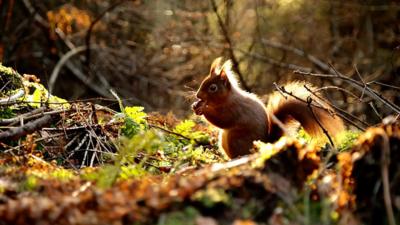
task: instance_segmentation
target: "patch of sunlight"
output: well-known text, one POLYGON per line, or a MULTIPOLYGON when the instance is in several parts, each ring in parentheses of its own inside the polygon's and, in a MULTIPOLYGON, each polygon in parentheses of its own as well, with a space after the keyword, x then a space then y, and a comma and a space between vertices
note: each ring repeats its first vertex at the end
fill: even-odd
POLYGON ((280 6, 281 7, 285 9, 298 9, 296 8, 300 7, 304 0, 277 0, 280 6))

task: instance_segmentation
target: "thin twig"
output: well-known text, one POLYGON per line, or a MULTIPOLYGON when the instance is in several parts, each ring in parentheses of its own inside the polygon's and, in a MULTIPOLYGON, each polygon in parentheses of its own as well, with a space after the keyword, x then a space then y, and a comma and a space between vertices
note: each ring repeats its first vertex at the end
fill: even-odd
MULTIPOLYGON (((371 126, 367 123, 359 119, 351 114, 327 101, 311 91, 306 85, 304 87, 312 94, 318 98, 318 99, 327 104, 331 107, 337 111, 339 111, 342 113, 335 112, 335 115, 340 117, 360 130, 364 131, 365 129, 356 124, 353 120, 346 117, 347 116, 348 116, 358 121, 367 127, 371 126)), ((279 87, 279 86, 275 84, 276 89, 283 95, 287 94, 288 95, 298 100, 307 104, 307 101, 304 100, 285 90, 283 87, 279 87)), ((312 106, 319 108, 331 113, 332 111, 322 106, 318 105, 312 104, 312 106)))
MULTIPOLYGON (((298 74, 324 78, 338 78, 344 81, 349 84, 353 87, 362 92, 364 90, 364 86, 357 81, 344 75, 338 74, 332 75, 334 74, 321 74, 302 71, 297 70, 293 72, 297 74, 298 74)), ((400 107, 394 104, 388 100, 384 98, 374 90, 367 86, 366 88, 365 86, 365 94, 378 101, 384 103, 384 105, 391 109, 393 111, 399 114, 400 114, 400 107)))
POLYGON ((86 50, 86 46, 80 46, 73 49, 72 49, 62 56, 60 60, 58 61, 51 74, 49 80, 49 92, 53 94, 54 86, 58 77, 59 73, 61 69, 70 58, 86 50))
POLYGON ((63 150, 65 151, 69 148, 68 147, 72 145, 80 135, 78 134, 79 135, 75 135, 67 144, 63 146, 63 150))
POLYGON ((85 134, 85 135, 81 141, 79 143, 74 149, 72 152, 72 153, 76 151, 77 150, 81 149, 81 148, 86 141, 86 140, 89 136, 89 134, 85 134))
POLYGON ((356 73, 358 76, 364 87, 363 91, 362 92, 360 97, 360 101, 362 101, 365 91, 365 90, 367 86, 367 85, 364 81, 364 80, 358 70, 356 66, 354 66, 356 73))
MULTIPOLYGON (((300 98, 292 93, 288 91, 284 88, 284 86, 279 87, 281 86, 276 85, 276 89, 277 88, 279 92, 286 94, 304 103, 308 104, 309 103, 305 100, 301 98, 300 98)), ((325 107, 319 104, 320 105, 318 105, 311 103, 312 106, 326 111, 330 113, 332 112, 332 111, 325 107)))
POLYGON ((374 96, 374 97, 370 96, 371 97, 373 98, 376 97, 378 99, 386 105, 393 109, 394 110, 398 113, 400 113, 400 107, 397 105, 396 105, 385 98, 379 93, 367 86, 366 87, 361 83, 351 78, 344 75, 338 71, 336 69, 332 64, 329 64, 330 66, 334 71, 336 76, 340 77, 342 79, 347 83, 354 87, 358 90, 360 91, 364 91, 366 89, 368 90, 367 94, 370 94, 374 96))
POLYGON ((31 122, 27 123, 22 126, 16 128, 12 128, 6 131, 0 133, 0 140, 14 139, 15 140, 27 134, 33 133, 33 132, 50 123, 52 119, 50 115, 46 115, 42 117, 31 122))
POLYGON ((373 103, 374 102, 369 102, 369 106, 373 109, 374 113, 378 116, 381 121, 383 118, 379 113, 373 103))
POLYGON ((59 109, 61 110, 56 110, 45 112, 41 112, 37 114, 35 114, 25 117, 17 117, 13 122, 9 124, 11 126, 16 124, 22 120, 24 121, 28 121, 32 119, 46 115, 54 115, 62 113, 69 111, 68 109, 59 109))
MULTIPOLYGON (((98 160, 97 153, 101 154, 103 152, 101 151, 94 151, 92 154, 92 155, 89 165, 91 167, 93 167, 94 163, 94 161, 97 157, 98 160)), ((99 143, 98 141, 96 144, 96 145, 95 149, 99 149, 100 148, 99 143)))
POLYGON ((341 91, 355 98, 356 100, 357 98, 360 102, 364 102, 364 101, 360 99, 361 98, 348 90, 347 89, 336 86, 325 86, 323 87, 317 88, 313 91, 316 92, 321 92, 319 91, 324 90, 335 89, 341 91))
MULTIPOLYGON (((92 142, 92 137, 89 133, 88 138, 89 136, 89 140, 85 149, 83 158, 81 162, 80 168, 83 168, 85 164, 85 161, 87 157, 89 149, 90 150, 93 150, 91 149, 90 149, 90 145, 92 142)), ((92 147, 94 147, 93 144, 92 147)))
POLYGON ((277 118, 274 114, 270 114, 268 115, 271 120, 274 124, 278 125, 279 128, 283 131, 284 135, 289 137, 291 136, 289 131, 287 129, 282 121, 277 118))
POLYGON ((324 134, 325 134, 329 141, 332 147, 334 148, 335 146, 328 132, 325 128, 321 123, 315 113, 312 106, 311 105, 312 101, 313 103, 313 99, 310 97, 308 97, 307 100, 307 105, 314 118, 314 119, 322 130, 324 134))
POLYGON ((396 225, 391 199, 390 187, 389 176, 389 169, 388 169, 390 162, 390 150, 389 139, 386 133, 382 132, 381 136, 383 140, 382 142, 381 165, 381 172, 383 187, 383 196, 389 225, 396 225))
POLYGON ((25 92, 26 91, 22 88, 21 88, 12 95, 6 98, 1 98, 0 101, 0 105, 5 105, 14 104, 17 100, 23 96, 24 96, 25 92))
MULTIPOLYGON (((95 139, 104 150, 108 152, 112 152, 111 151, 107 145, 103 143, 104 141, 98 136, 96 130, 94 130, 102 127, 95 124, 91 124, 91 121, 88 120, 91 120, 83 115, 82 116, 78 110, 79 116, 80 114, 83 119, 83 120, 87 127, 88 133, 90 136, 90 138, 95 138, 95 139)), ((92 139, 90 139, 91 142, 93 147, 95 147, 93 143, 92 144, 92 139)))
MULTIPOLYGON (((76 66, 71 62, 66 60, 65 65, 72 73, 74 75, 82 82, 89 87, 89 88, 97 93, 102 96, 107 97, 111 97, 107 91, 105 91, 105 89, 90 81, 84 73, 76 66)), ((76 48, 74 44, 66 38, 66 35, 59 29, 55 29, 56 33, 61 40, 63 40, 66 45, 71 51, 76 48)), ((60 54, 59 52, 59 56, 61 59, 64 55, 60 54)))
POLYGON ((386 84, 381 82, 375 81, 371 81, 366 83, 369 85, 370 84, 375 84, 380 85, 386 87, 387 87, 400 91, 400 87, 392 85, 386 84))
POLYGON ((87 129, 91 127, 100 127, 100 125, 96 124, 92 125, 86 125, 74 127, 70 127, 54 128, 42 128, 42 130, 47 131, 74 131, 78 130, 87 129))
POLYGON ((41 15, 37 13, 37 10, 33 7, 32 3, 28 0, 23 0, 24 5, 28 10, 31 15, 34 15, 34 19, 43 27, 49 28, 49 24, 46 19, 44 19, 41 15))
MULTIPOLYGON (((40 108, 32 110, 32 111, 22 114, 19 115, 15 117, 11 118, 4 119, 0 119, 0 125, 6 125, 11 123, 20 121, 20 118, 25 118, 29 117, 33 115, 41 113, 46 110, 46 107, 40 107, 40 108)), ((27 119, 23 119, 25 120, 27 119)))
POLYGON ((314 56, 305 52, 305 51, 298 48, 279 43, 264 39, 262 39, 262 43, 265 45, 275 48, 281 49, 287 51, 289 51, 293 53, 306 58, 307 59, 319 68, 326 72, 333 73, 334 71, 325 63, 321 60, 314 56))
POLYGON ((90 103, 89 103, 91 107, 92 111, 90 117, 91 118, 93 118, 93 122, 94 124, 98 124, 98 119, 96 111, 96 108, 94 104, 90 103))
MULTIPOLYGON (((53 138, 62 136, 64 134, 58 133, 60 134, 56 134, 44 137, 39 138, 34 140, 34 144, 35 143, 45 140, 48 140, 53 138)), ((11 147, 4 151, 4 153, 12 153, 13 150, 17 150, 23 147, 24 146, 23 144, 21 145, 11 147)))
MULTIPOLYGON (((308 91, 314 96, 326 104, 333 108, 336 112, 336 114, 357 128, 363 131, 366 129, 364 128, 363 128, 356 124, 353 120, 356 120, 361 123, 366 127, 368 127, 371 125, 353 115, 338 107, 315 93, 313 93, 317 91, 313 91, 305 85, 306 90, 308 91), (347 117, 351 117, 352 119, 347 118, 347 117), (337 112, 339 111, 340 113, 337 112)), ((320 89, 316 89, 316 90, 320 90, 321 88, 320 89)))
POLYGON ((277 83, 275 82, 273 82, 273 84, 278 91, 282 96, 285 100, 286 99, 288 98, 287 95, 285 95, 284 91, 283 93, 283 88, 279 87, 277 83))
MULTIPOLYGON (((334 146, 333 142, 326 129, 325 129, 317 118, 313 110, 312 111, 313 107, 314 107, 327 111, 328 113, 332 113, 332 110, 321 105, 322 104, 318 102, 317 101, 318 105, 312 103, 315 102, 310 96, 305 100, 298 97, 292 93, 286 91, 284 87, 280 87, 277 85, 275 85, 276 87, 281 93, 290 95, 292 97, 302 102, 306 103, 310 110, 313 115, 314 118, 323 131, 324 133, 328 138, 332 146, 334 147, 334 146)), ((304 85, 307 90, 310 90, 305 86, 307 85, 304 85)))
MULTIPOLYGON (((150 127, 158 129, 173 135, 178 136, 185 139, 189 140, 193 140, 192 139, 183 135, 170 130, 164 128, 153 124, 149 124, 150 127)), ((197 142, 196 140, 193 141, 197 142)))
POLYGON ((310 72, 301 71, 297 70, 293 72, 304 75, 311 75, 321 77, 339 78, 343 80, 350 85, 363 93, 364 92, 372 98, 381 102, 388 107, 400 115, 400 107, 394 104, 366 85, 366 83, 362 84, 359 82, 351 78, 345 76, 339 72, 330 64, 325 63, 321 60, 312 55, 308 54, 304 51, 297 48, 266 40, 264 40, 263 43, 272 47, 279 48, 288 51, 290 51, 300 56, 306 57, 307 59, 319 68, 326 72, 331 74, 314 74, 310 72))
POLYGON ((7 85, 11 83, 11 79, 7 81, 3 86, 3 87, 0 88, 0 94, 7 86, 7 85))

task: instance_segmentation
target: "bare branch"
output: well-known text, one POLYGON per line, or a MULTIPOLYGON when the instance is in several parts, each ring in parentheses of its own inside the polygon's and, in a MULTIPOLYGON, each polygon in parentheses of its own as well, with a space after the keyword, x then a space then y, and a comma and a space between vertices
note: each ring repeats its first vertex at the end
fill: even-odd
POLYGON ((46 19, 45 19, 37 13, 36 9, 33 7, 32 3, 28 0, 23 0, 24 5, 28 10, 30 14, 34 15, 34 19, 42 26, 48 28, 49 26, 49 24, 46 19))
POLYGON ((321 60, 314 56, 309 54, 302 50, 301 49, 290 46, 275 42, 264 39, 262 39, 262 43, 267 46, 280 49, 287 51, 289 51, 293 53, 306 58, 315 65, 319 68, 326 72, 330 73, 334 73, 334 71, 329 65, 325 63, 321 60))
MULTIPOLYGON (((356 124, 353 120, 357 120, 365 126, 370 126, 370 125, 349 113, 344 110, 343 110, 329 102, 319 96, 305 85, 304 87, 312 94, 320 100, 329 106, 336 110, 335 114, 354 126, 355 127, 363 131, 366 129, 364 128, 363 128, 356 124), (347 118, 347 116, 353 118, 351 119, 347 118), (340 113, 337 112, 339 111, 340 113)), ((279 87, 278 85, 274 85, 280 93, 284 95, 285 94, 286 94, 298 100, 307 104, 309 104, 308 102, 300 98, 285 90, 284 87, 279 87)), ((317 105, 313 103, 309 103, 314 107, 316 107, 324 110, 329 112, 333 112, 331 110, 320 105, 317 105)))
POLYGON ((368 127, 371 125, 361 120, 355 116, 338 107, 325 99, 314 93, 324 88, 324 87, 314 90, 314 91, 310 89, 305 85, 304 87, 313 95, 317 98, 322 101, 326 104, 333 108, 336 112, 336 114, 346 121, 351 124, 355 127, 363 131, 366 129, 364 128, 363 128, 356 124, 354 121, 355 120, 361 123, 366 127, 368 127), (350 119, 346 117, 350 117, 352 119, 350 119))
POLYGON ((80 46, 73 49, 72 49, 62 56, 60 60, 58 61, 51 74, 49 80, 49 92, 52 93, 53 93, 55 83, 58 77, 59 73, 61 69, 70 58, 77 54, 86 50, 86 46, 80 46))
POLYGON ((376 84, 381 86, 388 87, 394 89, 398 91, 400 91, 400 87, 392 85, 387 84, 377 81, 371 81, 366 83, 369 85, 370 84, 376 84))
POLYGON ((20 89, 17 91, 12 95, 6 98, 4 98, 0 99, 0 105, 7 105, 15 103, 17 100, 23 96, 24 96, 25 92, 25 90, 24 89, 20 89))
POLYGON ((307 100, 307 105, 314 118, 314 119, 318 124, 321 129, 328 139, 332 147, 336 147, 335 146, 328 132, 319 120, 317 116, 316 116, 312 106, 311 105, 312 101, 313 103, 313 99, 310 97, 308 97, 307 100))
POLYGON ((25 125, 18 127, 15 128, 11 128, 5 131, 0 133, 0 141, 3 141, 9 139, 13 139, 15 140, 27 134, 33 133, 35 131, 50 123, 52 118, 49 114, 31 122, 25 124, 25 125))
POLYGON ((323 86, 325 87, 321 87, 314 90, 314 92, 319 92, 323 90, 335 89, 336 90, 341 91, 355 98, 356 99, 357 99, 361 102, 365 102, 361 100, 359 96, 357 96, 353 93, 348 90, 347 89, 336 86, 323 86))
POLYGON ((156 128, 170 134, 172 134, 179 137, 183 138, 187 140, 191 140, 192 139, 183 135, 172 131, 159 126, 153 124, 149 124, 150 127, 155 128, 156 128))
POLYGON ((382 139, 381 160, 381 172, 383 187, 383 196, 389 225, 396 225, 391 199, 390 188, 389 175, 390 153, 390 149, 389 138, 386 133, 381 130, 379 131, 383 132, 380 135, 383 140, 382 139))
POLYGON ((225 40, 228 45, 228 49, 230 58, 232 61, 232 66, 239 78, 240 82, 245 90, 250 91, 251 91, 249 87, 244 79, 243 75, 240 70, 239 68, 239 64, 238 60, 235 55, 233 49, 233 44, 230 38, 229 32, 228 31, 220 15, 219 15, 217 6, 215 0, 210 0, 212 7, 214 12, 217 17, 218 23, 219 25, 225 40))
POLYGON ((400 114, 400 107, 394 104, 388 100, 383 97, 374 90, 367 86, 365 87, 359 82, 340 73, 336 72, 335 73, 337 74, 321 74, 302 71, 297 70, 293 72, 296 74, 306 75, 309 76, 325 78, 337 78, 342 80, 349 84, 361 92, 363 92, 364 89, 366 94, 377 101, 381 102, 390 109, 398 114, 400 114))
POLYGON ((302 56, 306 58, 316 66, 329 74, 317 74, 309 72, 296 70, 294 73, 305 75, 310 75, 325 78, 339 78, 343 80, 347 83, 361 92, 363 97, 364 93, 376 100, 383 103, 392 110, 400 115, 400 107, 399 107, 383 97, 378 93, 369 87, 367 83, 363 82, 360 75, 361 83, 342 74, 336 70, 333 66, 325 63, 321 60, 314 56, 309 54, 302 50, 291 46, 289 46, 263 39, 263 43, 268 46, 292 52, 297 55, 302 56))
POLYGON ((42 108, 35 109, 31 111, 17 116, 12 118, 2 119, 0 119, 0 125, 6 125, 11 123, 20 121, 22 117, 22 119, 26 120, 26 118, 43 112, 45 111, 46 107, 40 107, 42 108))

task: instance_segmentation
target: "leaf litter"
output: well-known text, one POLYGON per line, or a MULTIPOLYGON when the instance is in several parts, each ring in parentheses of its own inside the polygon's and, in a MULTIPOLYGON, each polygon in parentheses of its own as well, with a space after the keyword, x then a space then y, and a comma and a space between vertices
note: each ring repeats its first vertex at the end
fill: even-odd
POLYGON ((395 118, 386 118, 381 125, 369 129, 345 150, 327 156, 322 149, 306 142, 284 137, 274 144, 257 142, 254 147, 254 154, 229 161, 219 152, 217 144, 217 131, 196 117, 181 121, 172 114, 145 113, 143 107, 121 107, 117 110, 89 102, 68 102, 56 97, 46 97, 47 92, 33 76, 22 76, 8 68, 0 71, 16 76, 2 76, 1 84, 8 85, 1 94, 3 100, 16 94, 11 90, 21 88, 21 84, 31 87, 23 96, 1 105, 0 134, 0 146, 0 224, 300 224, 320 222, 342 224, 379 224, 385 217, 389 221, 399 219, 400 201, 399 147, 400 125, 395 118), (38 123, 47 115, 45 123, 38 123))

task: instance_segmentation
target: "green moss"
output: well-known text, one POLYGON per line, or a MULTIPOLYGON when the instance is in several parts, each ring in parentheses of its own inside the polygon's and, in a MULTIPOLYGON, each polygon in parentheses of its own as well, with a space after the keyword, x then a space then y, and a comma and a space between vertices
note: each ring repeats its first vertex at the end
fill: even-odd
MULTIPOLYGON (((124 136, 119 139, 116 144, 118 150, 117 155, 113 158, 118 165, 136 165, 139 158, 140 160, 138 166, 145 167, 146 170, 152 173, 154 172, 154 168, 169 167, 172 172, 180 169, 184 165, 198 165, 202 163, 210 163, 218 161, 217 157, 213 152, 203 148, 203 146, 197 146, 196 143, 173 134, 156 129, 144 129, 146 130, 141 130, 135 135, 129 138, 124 136)), ((185 134, 187 128, 181 129, 182 127, 173 132, 182 132, 185 134)))
POLYGON ((40 107, 44 104, 48 104, 50 108, 57 109, 69 109, 70 105, 67 100, 58 97, 50 94, 46 88, 41 84, 29 81, 24 79, 23 83, 26 89, 30 90, 29 93, 25 94, 24 100, 27 101, 29 106, 36 108, 40 107))
POLYGON ((119 139, 117 144, 118 154, 114 159, 122 165, 125 164, 135 164, 135 158, 140 151, 146 154, 154 154, 157 150, 162 149, 168 144, 164 140, 162 133, 156 132, 153 130, 145 130, 147 131, 142 131, 136 135, 130 138, 122 137, 119 139))
MULTIPOLYGON (((337 149, 340 151, 344 151, 347 150, 353 146, 354 142, 358 137, 361 133, 360 131, 345 130, 339 134, 335 137, 332 137, 337 149)), ((314 143, 321 147, 325 145, 328 141, 326 137, 320 140, 315 140, 307 133, 306 133, 304 129, 300 129, 298 133, 297 132, 297 137, 298 139, 306 141, 306 143, 314 143)))
POLYGON ((142 177, 148 173, 142 166, 138 165, 129 165, 125 166, 121 166, 120 169, 119 177, 117 178, 124 180, 131 178, 133 178, 142 177))
POLYGON ((3 66, 0 62, 0 89, 1 87, 0 97, 12 95, 15 91, 22 88, 23 87, 22 82, 22 76, 15 71, 11 68, 3 66))
POLYGON ((312 139, 312 138, 302 127, 297 133, 297 134, 296 138, 302 140, 303 140, 308 143, 311 143, 312 139))
POLYGON ((186 137, 189 138, 192 143, 196 142, 199 143, 208 143, 209 141, 209 136, 203 132, 194 130, 195 125, 196 125, 194 121, 190 120, 185 120, 181 122, 174 128, 174 130, 173 131, 186 137))
POLYGON ((38 180, 37 176, 33 175, 30 175, 20 184, 19 189, 21 191, 33 191, 37 188, 38 180))
POLYGON ((98 187, 103 188, 108 188, 112 186, 117 179, 119 172, 120 174, 120 169, 118 166, 110 165, 105 165, 103 166, 97 170, 93 171, 86 171, 80 175, 83 180, 94 181, 98 187))
POLYGON ((274 146, 275 144, 279 146, 280 146, 286 141, 285 137, 283 137, 274 144, 272 143, 265 143, 261 141, 257 141, 254 143, 255 147, 260 153, 260 155, 253 164, 252 166, 256 168, 260 168, 264 166, 266 161, 269 159, 279 151, 279 148, 277 148, 274 146))
POLYGON ((8 108, 4 108, 0 109, 0 119, 12 118, 15 117, 16 113, 15 114, 15 109, 14 109, 10 107, 6 107, 8 108))
POLYGON ((356 139, 360 136, 361 132, 359 131, 355 131, 347 130, 340 134, 338 138, 338 142, 337 149, 340 151, 345 151, 351 148, 354 144, 356 139))
POLYGON ((221 204, 230 205, 232 201, 230 195, 227 194, 223 189, 211 188, 207 188, 207 189, 196 192, 192 197, 193 200, 201 202, 205 207, 211 208, 217 204, 221 204))
MULTIPOLYGON (((240 214, 240 218, 247 219, 255 219, 255 216, 258 215, 262 211, 264 206, 262 205, 261 201, 260 201, 256 199, 252 198, 246 202, 243 206, 237 209, 233 209, 241 213, 240 214)), ((234 205, 233 205, 234 207, 236 206, 234 205)))
POLYGON ((64 169, 65 168, 60 168, 50 173, 49 177, 62 181, 68 181, 74 178, 75 177, 74 173, 70 170, 64 169))
POLYGON ((6 75, 11 76, 15 73, 14 70, 8 67, 3 66, 0 62, 0 72, 2 75, 6 75))
POLYGON ((158 221, 157 225, 196 225, 195 220, 200 214, 195 208, 191 207, 187 207, 181 211, 175 211, 164 214, 162 214, 158 221))

